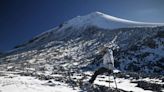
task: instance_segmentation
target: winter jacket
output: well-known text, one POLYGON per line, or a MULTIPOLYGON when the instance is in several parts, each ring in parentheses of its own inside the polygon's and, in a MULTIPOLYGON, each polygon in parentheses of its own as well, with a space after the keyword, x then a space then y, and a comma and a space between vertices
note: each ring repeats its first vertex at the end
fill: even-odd
POLYGON ((106 69, 114 70, 115 68, 114 69, 114 64, 113 51, 110 49, 109 48, 107 52, 103 57, 103 67, 108 68, 106 69))

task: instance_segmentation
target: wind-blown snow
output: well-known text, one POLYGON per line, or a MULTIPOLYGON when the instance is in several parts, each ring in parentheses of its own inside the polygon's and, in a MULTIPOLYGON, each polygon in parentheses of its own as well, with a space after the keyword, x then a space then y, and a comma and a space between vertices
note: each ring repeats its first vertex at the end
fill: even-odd
POLYGON ((83 16, 79 16, 68 21, 65 26, 74 26, 78 28, 81 27, 86 27, 92 25, 90 26, 95 26, 106 29, 113 29, 117 28, 130 27, 137 27, 150 26, 148 27, 157 26, 163 26, 164 24, 164 23, 154 23, 140 22, 128 20, 119 18, 109 15, 99 12, 94 12, 92 13, 91 13, 87 15, 83 16))

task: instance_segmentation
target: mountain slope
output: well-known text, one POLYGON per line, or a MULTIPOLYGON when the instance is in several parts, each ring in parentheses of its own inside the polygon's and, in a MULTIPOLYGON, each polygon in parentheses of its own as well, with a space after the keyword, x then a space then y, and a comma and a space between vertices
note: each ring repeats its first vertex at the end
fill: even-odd
MULTIPOLYGON (((144 26, 145 23, 147 26, 152 26, 152 25, 157 26, 162 25, 162 23, 155 23, 157 24, 139 22, 131 21, 114 17, 98 12, 94 12, 96 13, 92 13, 85 16, 74 18, 66 23, 44 33, 35 37, 27 43, 17 46, 16 49, 7 54, 9 55, 5 57, 1 60, 1 61, 18 63, 28 62, 28 63, 32 61, 37 63, 44 62, 42 63, 50 62, 54 62, 59 60, 62 61, 66 62, 68 57, 71 60, 73 60, 85 63, 90 63, 91 61, 97 53, 97 51, 105 45, 115 45, 119 48, 119 52, 121 56, 117 56, 115 57, 118 61, 119 62, 124 62, 125 63, 120 65, 128 64, 127 63, 128 61, 133 62, 133 60, 128 60, 124 58, 128 56, 129 55, 122 56, 121 54, 129 53, 130 50, 131 52, 130 53, 134 53, 138 52, 142 54, 147 53, 153 48, 149 47, 144 47, 148 44, 153 45, 146 41, 151 39, 156 42, 157 46, 153 47, 154 50, 150 52, 152 53, 156 53, 158 60, 164 56, 163 53, 163 32, 164 28, 163 27, 140 27, 124 28, 120 28, 119 30, 119 25, 117 29, 106 29, 105 27, 108 23, 110 28, 110 24, 115 25, 113 21, 120 25, 131 24, 131 25, 136 24, 135 26, 141 25, 144 26), (133 48, 137 48, 137 50, 132 50, 130 49, 135 49, 133 48), (91 60, 89 59, 89 60, 86 58, 92 58, 91 60), (115 39, 114 43, 113 44, 113 39, 115 39), (144 48, 144 50, 140 51, 140 50, 144 48), (101 24, 103 25, 102 27, 101 24)), ((136 61, 136 57, 137 56, 133 55, 129 57, 133 57, 135 62, 142 62, 142 60, 138 60, 142 57, 138 57, 137 61, 136 61)), ((128 70, 126 66, 120 66, 120 69, 124 70, 128 70)), ((146 58, 146 62, 152 62, 151 60, 147 59, 146 58)), ((144 71, 146 69, 143 69, 143 73, 144 71)), ((148 64, 150 63, 146 63, 146 65, 148 64)), ((141 67, 144 68, 146 67, 141 67)))
POLYGON ((103 47, 113 45, 118 49, 114 50, 115 66, 122 71, 127 72, 135 72, 151 75, 157 74, 158 75, 164 75, 164 64, 163 60, 164 56, 164 27, 162 23, 149 23, 137 22, 118 18, 114 17, 98 12, 95 13, 92 13, 85 16, 77 17, 70 20, 50 30, 35 37, 29 41, 23 44, 19 45, 14 49, 5 55, 0 59, 0 66, 1 64, 0 70, 9 71, 20 71, 24 73, 23 75, 37 76, 38 78, 45 79, 50 79, 55 77, 51 75, 56 74, 55 80, 62 81, 72 84, 74 84, 69 82, 73 80, 70 79, 71 74, 76 75, 82 76, 86 76, 90 77, 90 73, 88 76, 88 71, 93 72, 93 70, 97 69, 101 63, 99 60, 101 57, 97 52, 103 47))
MULTIPOLYGON (((79 16, 68 21, 60 25, 59 26, 52 29, 33 38, 33 39, 26 43, 18 46, 16 46, 16 48, 21 47, 23 47, 27 45, 27 44, 31 46, 33 44, 38 43, 36 44, 45 43, 54 40, 58 41, 61 40, 67 40, 77 38, 73 36, 77 36, 83 33, 84 30, 86 30, 91 27, 95 27, 100 29, 104 29, 111 30, 121 28, 127 28, 132 27, 130 28, 141 27, 153 27, 160 26, 164 25, 164 23, 152 23, 140 22, 132 21, 115 17, 98 12, 94 12, 84 16, 79 16)), ((29 47, 25 47, 26 49, 29 47)), ((35 47, 37 46, 32 46, 35 47)))

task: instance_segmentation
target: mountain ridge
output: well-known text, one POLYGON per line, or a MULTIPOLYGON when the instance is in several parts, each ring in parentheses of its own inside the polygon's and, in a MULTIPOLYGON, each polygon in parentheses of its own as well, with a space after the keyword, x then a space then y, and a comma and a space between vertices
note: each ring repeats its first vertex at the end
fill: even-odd
POLYGON ((47 37, 45 36, 51 36, 49 35, 57 34, 56 38, 54 37, 51 38, 53 39, 61 38, 63 37, 70 34, 70 35, 73 34, 77 33, 80 34, 83 32, 77 30, 84 30, 90 27, 96 27, 102 29, 109 29, 111 30, 123 28, 130 28, 153 27, 163 26, 164 24, 164 23, 153 23, 139 22, 123 19, 112 16, 99 12, 93 12, 91 13, 86 15, 73 18, 72 19, 65 22, 56 27, 51 29, 36 36, 29 41, 24 43, 17 46, 14 46, 17 48, 23 46, 25 46, 25 44, 32 43, 33 41, 37 41, 39 39, 43 39, 47 37), (60 36, 62 37, 57 37, 60 36))
POLYGON ((153 23, 143 22, 133 21, 129 20, 116 17, 109 15, 99 12, 93 12, 91 13, 83 16, 79 16, 72 19, 65 23, 67 23, 70 27, 70 25, 80 27, 78 26, 83 26, 83 27, 88 25, 92 26, 96 26, 101 28, 110 29, 120 28, 127 27, 138 27, 136 26, 140 27, 144 26, 144 27, 148 26, 146 27, 155 26, 163 26, 164 24, 164 23, 153 23))
MULTIPOLYGON (((164 28, 163 26, 159 27, 129 27, 125 28, 109 29, 101 28, 98 26, 88 25, 87 27, 81 28, 75 28, 78 26, 64 26, 68 24, 64 24, 49 30, 49 31, 35 37, 31 40, 21 45, 17 46, 18 47, 7 54, 0 60, 3 65, 3 62, 8 63, 6 62, 13 63, 20 63, 24 64, 25 63, 30 63, 32 67, 34 63, 35 64, 45 63, 46 65, 46 62, 54 64, 59 61, 62 62, 68 61, 68 57, 71 61, 80 61, 75 63, 83 63, 85 64, 80 64, 79 67, 86 66, 91 63, 99 48, 101 48, 106 45, 114 45, 119 47, 120 56, 114 56, 117 61, 118 68, 122 70, 128 71, 128 70, 132 71, 141 72, 147 72, 163 74, 162 70, 163 64, 161 61, 163 57, 162 55, 164 52, 162 51, 163 35, 164 28), (145 71, 144 69, 148 64, 149 66, 149 62, 155 62, 155 63, 151 63, 158 67, 157 72, 156 72, 148 67, 148 70, 145 71), (131 68, 132 64, 142 68, 141 70, 136 71, 135 67, 131 68), (112 40, 115 38, 117 38, 113 44, 112 40), (140 59, 142 55, 144 59, 140 59), (150 37, 152 41, 147 40, 149 39, 150 37), (158 53, 160 50, 162 54, 158 53), (156 61, 158 62, 158 65, 156 65, 156 61), (135 47, 138 50, 134 50, 135 47), (128 59, 132 57, 134 58, 132 59, 128 59), (153 51, 148 51, 149 49, 153 51), (48 56, 43 56, 46 54, 48 56), (142 60, 144 60, 143 64, 142 60), (126 55, 127 57, 123 56, 126 55)), ((98 14, 100 17, 101 13, 92 13, 88 15, 92 15, 98 14)))
MULTIPOLYGON (((40 85, 55 88, 59 85, 61 90, 61 85, 57 84, 60 82, 65 84, 74 89, 76 87, 83 91, 92 92, 113 92, 117 91, 122 92, 137 92, 152 91, 163 92, 164 58, 164 26, 156 26, 128 27, 122 28, 107 29, 102 26, 95 25, 85 24, 88 26, 85 26, 80 23, 72 23, 74 24, 65 23, 58 26, 35 37, 27 42, 17 46, 16 48, 11 51, 0 56, 0 80, 1 78, 0 84, 9 84, 15 87, 18 82, 21 86, 23 81, 19 81, 20 77, 24 79, 24 76, 28 76, 34 77, 40 80, 44 80, 45 82, 43 85, 42 81, 40 85), (101 67, 102 62, 102 56, 97 52, 105 46, 114 46, 117 48, 113 50, 114 54, 115 67, 121 71, 120 73, 116 74, 117 80, 118 81, 114 82, 113 75, 103 74, 104 75, 99 75, 95 82, 93 87, 86 90, 85 84, 87 80, 89 80, 97 68, 101 67), (12 79, 17 79, 17 83, 13 82, 9 83, 12 79), (117 82, 117 89, 115 83, 117 82), (80 26, 74 26, 78 24, 80 26), (17 78, 16 75, 20 75, 17 78), (109 88, 109 82, 111 86, 109 88)), ((93 20, 95 21, 99 21, 103 22, 97 24, 103 24, 104 20, 93 20)), ((27 86, 27 80, 25 80, 25 86, 27 86)), ((102 19, 102 15, 97 15, 102 19)), ((30 82, 29 86, 34 85, 30 82)), ((1 89, 7 86, 1 87, 0 85, 1 89)), ((37 85, 39 83, 34 83, 37 85)), ((117 23, 120 24, 120 22, 117 23)))

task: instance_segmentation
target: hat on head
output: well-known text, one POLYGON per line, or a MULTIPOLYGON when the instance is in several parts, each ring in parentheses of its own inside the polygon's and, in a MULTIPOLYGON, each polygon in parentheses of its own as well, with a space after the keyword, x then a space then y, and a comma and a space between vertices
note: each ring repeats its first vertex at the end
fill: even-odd
POLYGON ((104 48, 100 48, 99 53, 102 54, 106 53, 108 49, 108 47, 102 47, 104 48))

